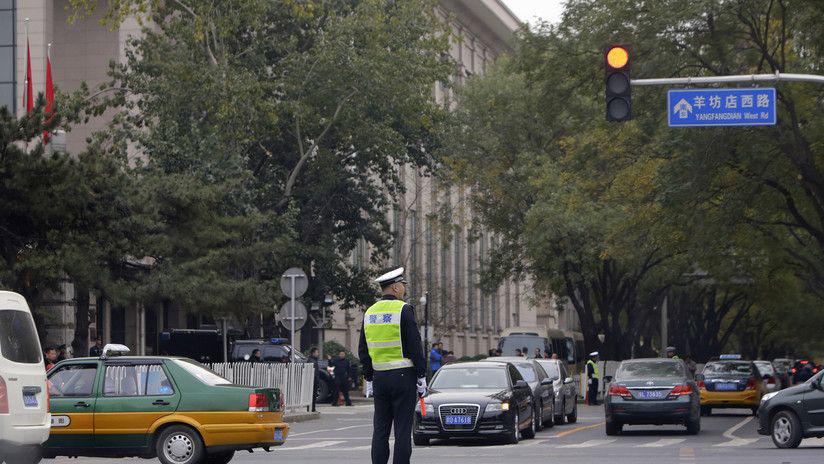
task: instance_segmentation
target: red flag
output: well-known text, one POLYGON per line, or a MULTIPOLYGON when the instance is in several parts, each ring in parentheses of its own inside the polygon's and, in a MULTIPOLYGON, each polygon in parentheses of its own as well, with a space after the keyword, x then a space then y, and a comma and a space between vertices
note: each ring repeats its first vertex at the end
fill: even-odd
MULTIPOLYGON (((50 46, 48 55, 47 53, 46 66, 46 80, 45 93, 46 103, 44 120, 44 124, 48 123, 51 119, 54 102, 54 91, 50 58, 50 46)), ((48 143, 49 134, 48 131, 43 131, 43 139, 44 143, 48 143)))
POLYGON ((30 47, 29 42, 27 36, 27 53, 26 76, 26 85, 23 104, 26 109, 27 114, 32 111, 34 105, 33 98, 33 91, 32 72, 30 51, 30 47))

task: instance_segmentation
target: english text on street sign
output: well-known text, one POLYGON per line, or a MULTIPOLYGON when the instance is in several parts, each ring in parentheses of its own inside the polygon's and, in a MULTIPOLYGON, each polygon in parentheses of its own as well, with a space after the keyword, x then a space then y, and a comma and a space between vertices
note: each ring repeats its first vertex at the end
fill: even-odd
POLYGON ((289 298, 299 298, 305 293, 308 288, 308 284, 309 284, 307 276, 303 270, 299 268, 290 268, 282 275, 280 285, 281 285, 281 289, 284 295, 289 298), (294 296, 292 293, 292 280, 294 276, 294 296))
POLYGON ((776 88, 756 88, 728 89, 689 89, 669 90, 667 100, 669 127, 732 126, 776 125, 776 88))

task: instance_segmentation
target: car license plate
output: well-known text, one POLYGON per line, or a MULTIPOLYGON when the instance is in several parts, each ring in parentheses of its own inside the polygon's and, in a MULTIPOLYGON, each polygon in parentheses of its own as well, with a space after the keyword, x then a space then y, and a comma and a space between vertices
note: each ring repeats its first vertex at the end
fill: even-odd
POLYGON ((658 390, 642 390, 638 392, 638 397, 641 399, 645 399, 649 400, 656 399, 661 399, 665 397, 665 392, 658 390))
POLYGON ((33 394, 25 394, 23 395, 24 405, 26 407, 38 407, 38 402, 36 396, 33 394))
POLYGON ((737 390, 737 384, 733 383, 716 383, 715 388, 718 391, 733 391, 737 390))
POLYGON ((281 429, 275 429, 274 434, 274 440, 277 441, 283 441, 283 430, 281 429))
POLYGON ((470 416, 445 416, 444 420, 446 425, 470 425, 472 421, 470 416))

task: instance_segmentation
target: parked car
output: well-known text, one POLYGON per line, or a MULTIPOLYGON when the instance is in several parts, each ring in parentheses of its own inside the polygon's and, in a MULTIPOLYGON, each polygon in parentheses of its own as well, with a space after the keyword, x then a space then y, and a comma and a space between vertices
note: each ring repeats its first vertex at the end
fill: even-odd
POLYGON ((701 428, 700 399, 697 386, 686 371, 684 363, 676 359, 649 358, 624 361, 618 367, 614 378, 604 377, 610 385, 605 399, 606 435, 615 435, 620 434, 624 425, 648 425, 681 424, 686 426, 687 433, 693 435, 699 433, 701 428))
POLYGON ((696 379, 700 390, 701 398, 701 411, 703 415, 710 415, 713 408, 741 408, 750 409, 754 415, 757 411, 762 397, 766 392, 766 385, 753 362, 741 360, 740 355, 722 355, 722 359, 708 362, 701 373, 696 379))
POLYGON ((44 445, 44 456, 156 457, 164 464, 224 464, 229 462, 237 450, 269 449, 284 444, 290 428, 283 421, 283 397, 278 389, 241 387, 233 384, 191 359, 174 357, 120 356, 129 350, 121 345, 105 345, 101 358, 78 358, 62 361, 50 370, 48 375, 52 425, 51 435, 44 445))
POLYGON ((780 391, 766 394, 762 399, 758 412, 758 433, 764 435, 770 435, 775 446, 779 448, 797 448, 804 438, 824 437, 824 384, 824 372, 819 372, 816 376, 805 382, 780 391))
MULTIPOLYGON (((251 357, 256 349, 261 351, 262 362, 279 363, 291 362, 291 354, 294 348, 289 344, 287 339, 279 338, 265 339, 235 340, 232 345, 229 358, 231 362, 256 361, 251 357)), ((321 359, 318 363, 318 381, 315 387, 316 402, 321 403, 330 402, 331 394, 335 391, 333 375, 328 370, 326 361, 321 359)), ((299 351, 295 350, 294 363, 309 363, 308 358, 299 351)))
POLYGON ((14 292, 0 291, 0 462, 26 464, 40 462, 40 445, 48 439, 50 428, 50 415, 48 409, 48 398, 46 388, 46 373, 39 340, 30 310, 24 297, 14 292))
POLYGON ((533 438, 537 431, 537 417, 534 412, 531 389, 518 370, 512 364, 504 362, 469 362, 444 365, 435 375, 423 400, 423 408, 420 402, 416 403, 413 428, 413 439, 416 446, 426 446, 431 439, 468 438, 499 438, 510 444, 518 443, 520 437, 533 438))
POLYGON ((537 427, 539 431, 546 427, 553 427, 556 413, 555 404, 555 396, 554 381, 550 379, 546 372, 536 360, 516 357, 489 357, 480 362, 507 362, 512 364, 518 371, 531 388, 533 396, 533 404, 538 420, 537 427))
POLYGON ((535 359, 542 366, 553 383, 555 395, 555 414, 554 421, 556 425, 562 424, 566 421, 573 423, 577 422, 577 390, 573 379, 567 370, 566 363, 558 359, 535 359))

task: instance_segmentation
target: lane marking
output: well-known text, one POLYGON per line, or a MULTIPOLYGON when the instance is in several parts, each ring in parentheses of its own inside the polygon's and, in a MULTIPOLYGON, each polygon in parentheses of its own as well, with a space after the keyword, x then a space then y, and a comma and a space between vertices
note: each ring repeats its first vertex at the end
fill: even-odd
POLYGON ((329 432, 333 430, 331 429, 320 429, 322 430, 317 430, 305 432, 295 433, 290 433, 287 438, 295 437, 299 436, 312 434, 324 432, 329 432))
POLYGON ((824 447, 824 438, 809 438, 804 440, 803 439, 800 447, 824 447))
POLYGON ((656 448, 670 446, 680 444, 687 440, 683 438, 675 438, 673 439, 660 439, 656 441, 636 446, 636 448, 656 448))
POLYGON ((363 427, 367 427, 373 425, 371 424, 363 424, 361 425, 355 425, 338 428, 335 428, 334 431, 339 431, 357 428, 363 427))
POLYGON ((749 439, 739 438, 735 438, 730 441, 714 445, 714 447, 737 447, 750 445, 758 441, 761 438, 749 439))
POLYGON ((753 420, 753 416, 749 416, 740 422, 734 425, 724 432, 723 436, 729 439, 733 440, 739 438, 734 435, 734 433, 748 423, 753 420))
POLYGON ((284 447, 280 448, 281 451, 304 450, 309 449, 322 448, 334 446, 346 442, 344 441, 323 441, 319 442, 313 443, 296 447, 284 447))
POLYGON ((523 447, 527 447, 534 446, 546 443, 550 441, 549 439, 533 439, 523 445, 523 447))
POLYGON ((605 421, 599 423, 585 426, 583 426, 568 430, 557 434, 551 437, 557 438, 561 438, 569 435, 578 432, 595 428, 600 427, 605 425, 605 421))
POLYGON ((599 446, 607 445, 612 443, 616 441, 616 439, 592 439, 594 440, 589 440, 581 443, 565 445, 559 446, 559 448, 589 448, 599 446))

